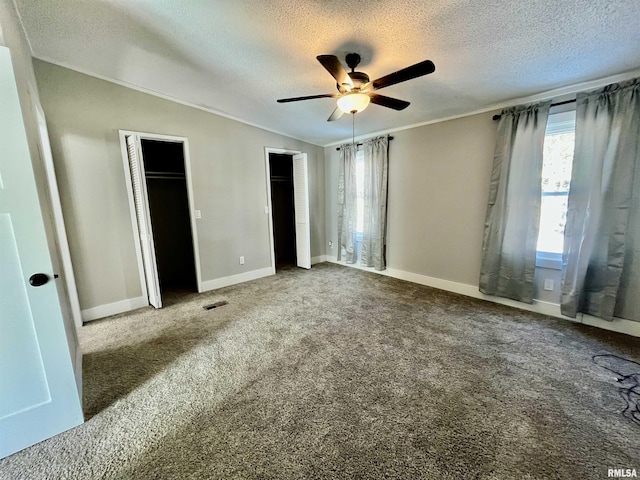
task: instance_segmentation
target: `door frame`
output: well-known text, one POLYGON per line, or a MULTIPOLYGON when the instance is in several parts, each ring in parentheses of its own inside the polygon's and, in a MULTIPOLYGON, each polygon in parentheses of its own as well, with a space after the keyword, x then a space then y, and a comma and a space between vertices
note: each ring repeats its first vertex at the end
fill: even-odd
MULTIPOLYGON (((199 293, 203 292, 200 262, 199 246, 196 221, 191 168, 191 162, 189 152, 189 141, 187 137, 126 130, 118 130, 121 149, 130 214, 130 218, 132 227, 142 295, 148 301, 148 291, 143 262, 142 251, 138 230, 135 201, 133 193, 126 142, 126 136, 135 135, 141 140, 156 140, 183 144, 183 158, 185 166, 185 176, 187 191, 194 257, 197 289, 199 293)), ((141 156, 140 161, 144 170, 144 161, 141 156)))
MULTIPOLYGON (((38 147, 40 156, 45 168, 49 196, 61 264, 70 310, 76 329, 82 327, 83 321, 70 251, 62 207, 53 157, 45 114, 40 104, 32 100, 31 104, 37 126, 38 136, 38 147)), ((32 96, 30 89, 28 94, 32 96)))
MULTIPOLYGON (((273 223, 273 217, 271 193, 270 170, 270 160, 269 156, 271 153, 278 154, 294 155, 304 153, 306 153, 299 150, 294 150, 278 148, 265 147, 265 167, 268 211, 269 219, 268 225, 269 229, 270 250, 271 256, 271 274, 276 274, 275 251, 275 245, 273 223)), ((294 186, 294 194, 295 192, 295 184, 294 186)))

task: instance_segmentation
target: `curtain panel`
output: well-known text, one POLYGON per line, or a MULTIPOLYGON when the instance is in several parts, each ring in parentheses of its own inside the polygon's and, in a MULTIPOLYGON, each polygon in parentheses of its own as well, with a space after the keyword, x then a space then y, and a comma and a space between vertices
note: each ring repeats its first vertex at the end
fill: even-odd
POLYGON ((345 144, 340 147, 340 153, 338 183, 338 244, 337 260, 343 260, 347 263, 351 264, 356 262, 355 245, 355 240, 357 221, 357 195, 356 172, 356 158, 357 146, 354 144, 345 144))
POLYGON ((361 260, 362 265, 380 270, 385 270, 386 217, 388 181, 388 136, 382 136, 363 142, 364 158, 364 182, 363 195, 364 199, 363 234, 361 260))
MULTIPOLYGON (((566 223, 563 260, 561 310, 563 314, 572 317, 581 312, 611 320, 615 311, 621 284, 627 285, 631 256, 638 256, 638 222, 637 215, 631 217, 631 232, 635 233, 630 237, 630 210, 640 210, 638 189, 640 142, 640 78, 619 84, 613 84, 601 89, 577 95, 575 149, 566 223), (635 241, 635 253, 632 246, 635 241)), ((637 296, 638 292, 628 292, 637 296)))
POLYGON ((484 230, 480 279, 480 291, 486 294, 504 297, 527 303, 533 303, 534 278, 541 199, 541 180, 545 131, 551 101, 538 104, 511 108, 503 111, 499 122, 484 230))

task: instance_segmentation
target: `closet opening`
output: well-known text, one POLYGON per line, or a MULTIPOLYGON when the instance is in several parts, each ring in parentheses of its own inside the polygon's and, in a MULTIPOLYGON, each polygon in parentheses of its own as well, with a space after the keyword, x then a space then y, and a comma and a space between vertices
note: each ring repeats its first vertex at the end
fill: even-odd
POLYGON ((289 266, 295 266, 307 269, 311 268, 310 221, 308 164, 306 153, 296 151, 265 147, 266 182, 268 205, 265 209, 265 213, 269 213, 269 228, 271 252, 271 263, 274 275, 280 269, 289 266))
POLYGON ((269 153, 269 162, 273 231, 273 238, 275 254, 275 265, 276 271, 286 267, 296 266, 296 241, 293 172, 293 156, 288 154, 269 153))
POLYGON ((187 293, 197 292, 197 285, 193 247, 193 238, 191 229, 183 147, 182 143, 142 139, 141 144, 149 206, 161 295, 167 299, 187 293))
POLYGON ((191 188, 188 140, 181 137, 120 131, 127 186, 141 285, 143 294, 154 307, 160 308, 167 303, 173 303, 186 294, 198 292, 200 288, 199 254, 195 219, 199 217, 199 211, 193 209, 193 197, 191 188))

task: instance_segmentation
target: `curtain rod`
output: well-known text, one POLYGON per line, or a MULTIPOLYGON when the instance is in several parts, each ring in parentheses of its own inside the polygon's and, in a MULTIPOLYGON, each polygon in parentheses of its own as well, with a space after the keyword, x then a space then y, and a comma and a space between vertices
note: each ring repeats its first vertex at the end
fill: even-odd
MULTIPOLYGON (((392 136, 388 136, 388 140, 390 141, 394 139, 394 137, 392 136)), ((363 143, 358 143, 355 145, 359 146, 363 145, 363 143)), ((340 149, 340 147, 336 147, 336 150, 339 151, 340 149)))
MULTIPOLYGON (((570 99, 572 100, 568 100, 556 103, 552 103, 551 106, 552 107, 563 105, 576 102, 576 99, 570 99)), ((492 117, 493 121, 498 120, 501 118, 501 115, 497 114, 492 117)))

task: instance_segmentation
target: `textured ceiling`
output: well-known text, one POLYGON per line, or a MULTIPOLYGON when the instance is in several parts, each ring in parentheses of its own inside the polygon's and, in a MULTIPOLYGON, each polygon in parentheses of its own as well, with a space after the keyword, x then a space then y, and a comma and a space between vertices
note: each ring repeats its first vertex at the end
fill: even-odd
POLYGON ((335 81, 314 58, 320 54, 335 54, 343 61, 345 53, 358 52, 363 59, 358 69, 375 78, 426 59, 434 61, 436 73, 386 88, 379 93, 412 102, 406 110, 399 112, 373 105, 356 117, 356 135, 387 130, 475 111, 513 99, 640 68, 640 0, 328 0, 136 0, 104 1, 92 0, 15 0, 32 48, 38 58, 157 92, 320 145, 351 137, 351 116, 330 123, 326 121, 336 105, 332 98, 277 105, 277 98, 335 92, 335 81))

